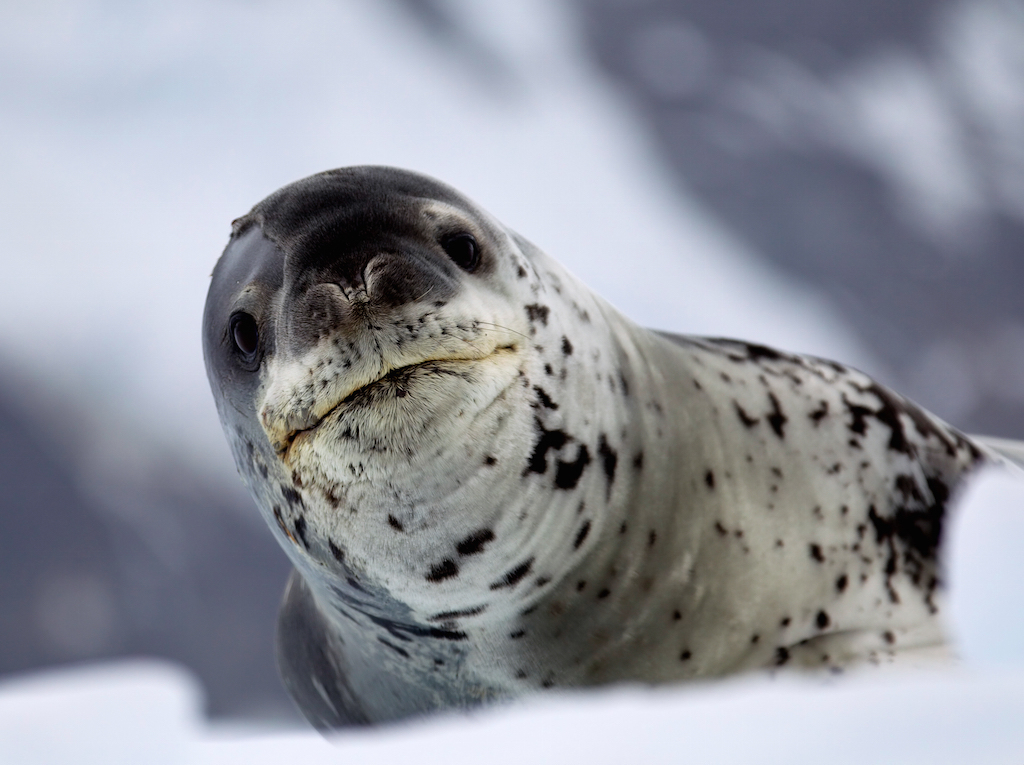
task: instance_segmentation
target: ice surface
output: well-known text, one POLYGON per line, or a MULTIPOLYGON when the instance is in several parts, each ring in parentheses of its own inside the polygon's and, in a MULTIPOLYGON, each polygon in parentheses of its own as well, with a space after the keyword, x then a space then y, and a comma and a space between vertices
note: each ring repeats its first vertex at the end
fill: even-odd
POLYGON ((964 497, 962 510, 955 516, 950 536, 948 575, 951 586, 949 611, 953 630, 961 653, 969 663, 987 667, 1011 666, 1024 670, 1024 556, 1020 553, 1024 538, 1024 471, 992 469, 969 485, 964 497))
POLYGON ((103 763, 107 765, 169 765, 185 762, 200 730, 201 691, 192 676, 174 665, 148 660, 49 671, 0 683, 0 761, 6 765, 67 765, 71 763, 103 763))

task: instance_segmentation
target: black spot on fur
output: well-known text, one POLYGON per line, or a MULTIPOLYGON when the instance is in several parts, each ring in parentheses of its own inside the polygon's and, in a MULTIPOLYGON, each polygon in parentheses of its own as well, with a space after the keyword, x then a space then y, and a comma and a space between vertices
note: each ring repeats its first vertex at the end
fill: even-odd
POLYGON ((548 467, 547 456, 547 451, 552 449, 557 450, 562 448, 570 438, 561 430, 546 430, 539 419, 535 417, 535 429, 538 434, 538 439, 531 454, 530 461, 523 475, 532 472, 542 474, 546 473, 548 467))
POLYGON ((600 436, 598 450, 601 460, 602 467, 608 482, 608 491, 609 495, 615 477, 618 459, 617 452, 609 446, 606 436, 603 432, 600 436))
POLYGON ((848 585, 848 578, 845 573, 837 578, 835 585, 838 592, 843 593, 848 585))
POLYGON ((344 554, 342 550, 333 543, 333 541, 328 541, 329 550, 337 562, 341 563, 345 563, 344 554))
POLYGON ((486 544, 494 540, 495 536, 491 529, 481 529, 471 534, 457 544, 456 549, 459 555, 464 556, 469 556, 477 554, 483 551, 486 544))
POLYGON ((748 343, 744 343, 747 351, 748 357, 751 361, 756 361, 761 359, 776 360, 780 360, 784 357, 780 353, 769 347, 757 344, 748 343))
MULTIPOLYGON (((426 628, 428 629, 419 628, 415 629, 408 627, 409 631, 417 637, 421 636, 454 641, 459 641, 466 640, 468 636, 465 632, 461 631, 437 628, 426 628)), ((376 618, 370 617, 372 621, 378 622, 376 618)))
POLYGON ((948 501, 950 494, 949 488, 941 478, 935 477, 926 478, 926 483, 935 505, 944 505, 948 501))
POLYGON ((757 644, 760 640, 760 635, 755 633, 751 637, 751 644, 757 644))
POLYGON ((775 658, 775 666, 782 666, 789 662, 790 656, 788 649, 781 646, 776 649, 775 658))
POLYGON ((533 389, 537 396, 539 403, 544 407, 551 410, 556 410, 560 407, 558 404, 552 401, 547 392, 538 386, 534 386, 533 389))
POLYGON ((829 615, 824 610, 820 610, 817 614, 815 619, 815 623, 818 629, 824 629, 828 627, 831 622, 829 615))
POLYGON ((780 626, 783 628, 788 627, 791 622, 791 618, 787 616, 783 618, 780 622, 780 626))
POLYGON ((409 653, 400 647, 395 645, 389 641, 379 636, 378 635, 377 640, 384 645, 400 655, 401 656, 407 659, 410 658, 409 653))
POLYGON ((913 447, 907 440, 899 414, 905 414, 913 421, 919 433, 923 436, 933 436, 946 445, 951 456, 955 451, 949 438, 920 410, 914 405, 901 399, 893 393, 874 383, 864 390, 879 399, 881 406, 873 415, 890 429, 889 449, 912 456, 914 452, 913 447))
POLYGON ((912 501, 919 502, 923 501, 923 497, 921 493, 916 480, 913 476, 906 474, 901 474, 896 476, 895 481, 895 489, 902 494, 904 502, 912 501))
POLYGON ((890 580, 898 569, 898 561, 902 560, 907 574, 915 585, 925 590, 927 602, 932 609, 931 595, 938 583, 936 572, 938 549, 941 541, 945 511, 945 505, 949 492, 945 482, 936 477, 926 480, 932 497, 930 503, 923 500, 906 502, 894 508, 889 516, 881 516, 873 504, 869 508, 868 517, 874 529, 877 544, 888 547, 888 557, 885 569, 890 600, 898 603, 898 598, 890 580))
POLYGON ((309 546, 306 536, 307 525, 303 516, 298 516, 294 522, 294 529, 295 535, 301 542, 302 546, 308 550, 309 546))
POLYGON ((390 526, 398 531, 403 532, 404 528, 403 524, 393 515, 389 514, 387 518, 388 523, 390 526))
POLYGON ((303 506, 303 501, 301 495, 292 487, 285 485, 281 485, 282 496, 289 505, 296 506, 303 506))
POLYGON ((690 649, 686 649, 681 652, 680 657, 679 656, 680 661, 688 661, 692 656, 690 649))
POLYGON ((535 559, 532 557, 510 570, 499 580, 490 585, 490 589, 494 590, 513 587, 525 577, 531 570, 535 559))
POLYGON ((478 615, 482 613, 487 609, 487 604, 460 610, 456 610, 441 612, 427 617, 427 621, 439 622, 450 621, 456 619, 478 615))
POLYGON ((634 457, 633 462, 633 466, 635 470, 639 471, 643 469, 644 455, 642 451, 637 453, 634 457))
POLYGON ((784 439, 784 427, 788 420, 782 410, 778 400, 773 393, 769 393, 768 396, 773 408, 771 413, 766 417, 772 429, 780 439, 784 439))
POLYGON ((489 455, 484 458, 484 464, 488 466, 492 466, 496 464, 498 460, 493 456, 489 455))
POLYGON ((655 530, 650 530, 648 537, 648 546, 653 547, 657 540, 657 534, 655 530))
POLYGON ((619 533, 621 534, 625 534, 627 530, 628 526, 624 521, 620 526, 619 533))
POLYGON ((672 616, 673 621, 677 621, 681 620, 681 612, 678 610, 674 610, 672 616))
MULTIPOLYGON (((899 416, 900 411, 907 411, 907 407, 903 406, 901 402, 882 388, 876 385, 873 391, 883 404, 874 416, 890 429, 890 437, 887 447, 891 450, 910 456, 914 456, 914 447, 907 441, 903 426, 899 416)), ((928 430, 932 431, 934 426, 928 421, 928 430)))
POLYGON ((891 644, 895 643, 895 636, 892 631, 886 630, 883 634, 883 638, 887 644, 891 644))
POLYGON ((587 537, 591 528, 591 523, 588 519, 579 530, 574 540, 573 545, 574 549, 578 549, 587 537))
POLYGON ((597 599, 603 599, 607 598, 610 594, 610 589, 604 588, 599 591, 597 595, 597 599))
POLYGON ((716 520, 715 525, 715 529, 717 533, 721 536, 727 536, 728 532, 726 528, 722 525, 722 523, 716 520))
POLYGON ((456 562, 451 559, 446 559, 432 566, 425 579, 431 582, 439 582, 450 578, 457 577, 459 573, 459 568, 456 562))
POLYGON ((560 489, 567 490, 575 488, 578 483, 583 472, 591 460, 588 449, 585 444, 581 444, 575 460, 571 462, 558 461, 555 479, 555 486, 560 489))
POLYGON ((573 346, 567 337, 563 336, 562 339, 562 351, 565 356, 570 356, 573 352, 573 346))
POLYGON ((715 485, 715 477, 713 471, 708 470, 705 475, 704 479, 705 483, 709 489, 714 489, 715 485))
POLYGON ((819 563, 824 561, 824 556, 821 547, 817 543, 813 543, 809 545, 809 549, 810 557, 819 563))
POLYGON ((587 582, 585 580, 581 580, 577 582, 576 588, 578 592, 582 591, 587 586, 587 582))
POLYGON ((809 413, 809 417, 817 426, 824 417, 826 417, 829 411, 828 401, 822 400, 818 408, 809 413))
POLYGON ((748 428, 750 428, 758 424, 759 419, 750 417, 738 402, 734 401, 735 410, 741 422, 748 428))
POLYGON ((272 510, 275 519, 281 531, 287 536, 291 536, 284 522, 282 512, 280 507, 275 505, 272 510))
POLYGON ((863 435, 866 431, 867 426, 866 422, 866 418, 874 414, 870 408, 855 404, 849 401, 844 394, 843 401, 851 417, 851 421, 848 427, 850 431, 859 435, 863 435))
POLYGON ((519 629, 509 634, 510 639, 519 639, 525 636, 526 632, 525 629, 519 629))
POLYGON ((531 322, 540 321, 545 327, 547 324, 550 311, 549 307, 537 304, 532 304, 524 306, 528 317, 531 322))

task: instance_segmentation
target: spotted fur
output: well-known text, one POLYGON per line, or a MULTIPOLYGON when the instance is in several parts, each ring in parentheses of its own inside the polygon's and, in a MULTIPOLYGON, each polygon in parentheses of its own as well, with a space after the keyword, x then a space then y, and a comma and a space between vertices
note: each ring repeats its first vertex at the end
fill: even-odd
POLYGON ((214 274, 204 320, 204 345, 211 386, 241 475, 295 567, 278 628, 284 680, 309 719, 321 727, 369 723, 516 696, 541 688, 592 685, 628 680, 661 683, 792 664, 837 666, 904 648, 940 642, 941 579, 938 558, 947 511, 962 477, 985 457, 974 442, 854 369, 739 341, 671 336, 639 328, 594 295, 548 257, 446 186, 411 173, 383 168, 350 168, 317 175, 278 191, 240 220, 214 274), (447 257, 444 243, 457 233, 474 237, 480 258, 467 272, 447 257), (259 351, 242 355, 232 338, 233 316, 252 316, 259 331, 259 351))

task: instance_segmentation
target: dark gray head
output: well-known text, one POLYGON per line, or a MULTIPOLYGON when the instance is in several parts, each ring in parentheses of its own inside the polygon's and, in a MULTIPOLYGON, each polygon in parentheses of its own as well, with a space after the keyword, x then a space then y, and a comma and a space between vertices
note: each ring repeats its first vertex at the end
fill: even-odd
POLYGON ((358 167, 323 172, 284 187, 256 205, 250 213, 234 221, 231 240, 215 268, 204 315, 204 349, 208 373, 215 394, 254 421, 253 397, 265 360, 280 352, 295 359, 310 351, 327 334, 355 328, 370 317, 383 315, 424 298, 434 303, 447 301, 458 291, 462 273, 486 274, 493 270, 493 254, 480 246, 479 239, 494 238, 495 231, 484 223, 470 226, 430 205, 439 202, 456 209, 468 206, 451 188, 422 176, 392 168, 358 167))

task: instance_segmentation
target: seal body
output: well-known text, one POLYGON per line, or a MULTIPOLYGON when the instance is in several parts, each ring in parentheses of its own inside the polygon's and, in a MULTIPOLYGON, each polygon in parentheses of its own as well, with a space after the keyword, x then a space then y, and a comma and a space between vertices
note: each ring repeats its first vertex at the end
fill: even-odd
POLYGON ((538 688, 587 686, 619 681, 668 682, 792 664, 837 667, 904 649, 941 643, 939 551, 947 509, 963 476, 987 457, 984 448, 866 376, 839 364, 736 341, 672 336, 639 328, 593 294, 546 255, 445 185, 411 172, 360 166, 322 173, 278 190, 235 223, 231 240, 215 269, 204 318, 204 349, 211 386, 240 474, 294 565, 278 627, 279 660, 285 683, 308 719, 321 728, 370 723, 523 695, 538 688))

